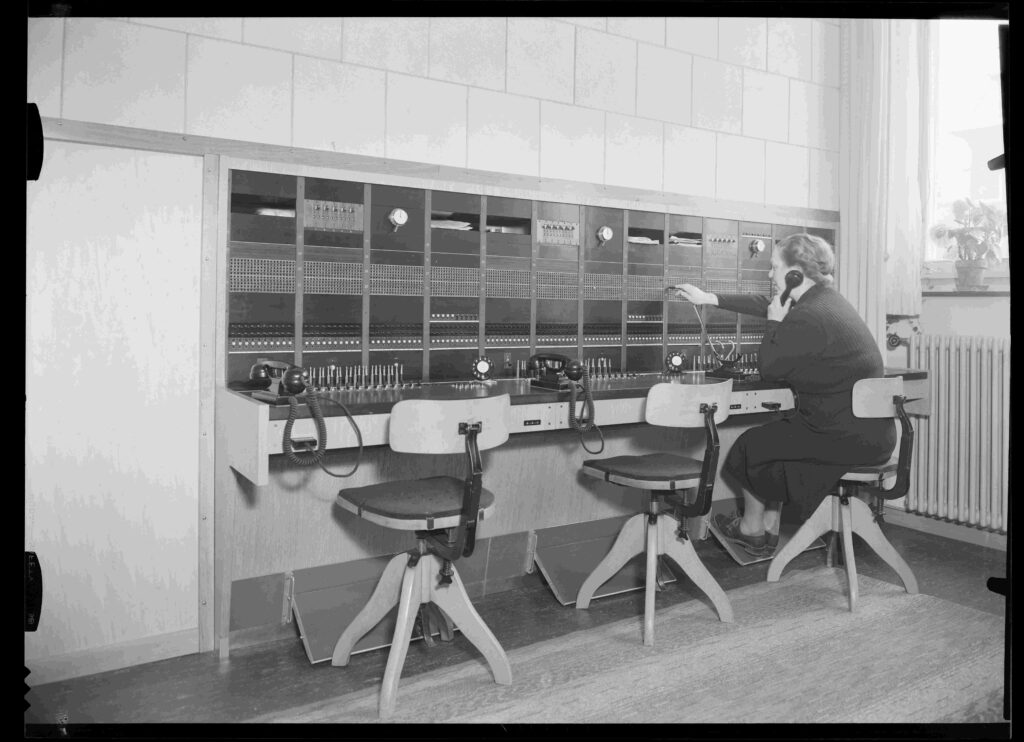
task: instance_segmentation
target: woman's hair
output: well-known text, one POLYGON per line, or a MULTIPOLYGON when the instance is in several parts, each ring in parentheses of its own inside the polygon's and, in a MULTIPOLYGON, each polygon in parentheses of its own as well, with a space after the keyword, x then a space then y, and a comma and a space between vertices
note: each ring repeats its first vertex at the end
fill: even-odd
POLYGON ((822 238, 805 233, 799 233, 784 238, 778 242, 777 246, 782 262, 800 269, 808 279, 824 285, 832 285, 835 265, 835 256, 832 247, 822 238))

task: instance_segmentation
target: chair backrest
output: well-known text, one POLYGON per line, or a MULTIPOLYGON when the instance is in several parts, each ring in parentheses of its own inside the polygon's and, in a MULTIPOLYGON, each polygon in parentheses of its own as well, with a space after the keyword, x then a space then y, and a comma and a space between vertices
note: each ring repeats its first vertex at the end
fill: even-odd
POLYGON ((717 425, 729 417, 732 386, 733 379, 726 379, 719 382, 694 384, 684 383, 659 383, 652 386, 648 393, 645 408, 645 420, 651 424, 670 427, 689 427, 696 428, 704 426, 704 416, 700 410, 701 403, 718 404, 713 420, 717 425))
POLYGON ((459 424, 465 422, 482 422, 482 429, 476 440, 479 450, 486 450, 503 444, 509 438, 510 395, 504 394, 499 396, 458 399, 410 399, 398 401, 391 410, 389 422, 389 445, 395 451, 408 453, 451 454, 464 452, 466 436, 459 433, 459 424))
POLYGON ((876 378, 862 379, 856 382, 852 391, 852 409, 854 416, 861 418, 893 418, 897 416, 896 406, 893 402, 893 397, 903 395, 903 378, 898 376, 889 378, 876 378))

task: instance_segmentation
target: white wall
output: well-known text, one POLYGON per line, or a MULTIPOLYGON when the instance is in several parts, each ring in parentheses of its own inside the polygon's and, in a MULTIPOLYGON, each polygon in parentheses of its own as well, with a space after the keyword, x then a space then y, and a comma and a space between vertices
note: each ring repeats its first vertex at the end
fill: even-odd
POLYGON ((1010 338, 1010 296, 997 297, 972 296, 968 297, 948 296, 923 296, 919 325, 922 333, 940 335, 972 336, 1010 338))
POLYGON ((145 638, 195 630, 198 626, 199 354, 202 158, 46 141, 40 180, 27 183, 26 330, 25 549, 39 554, 44 591, 39 630, 25 633, 25 658, 35 684, 65 673, 84 654, 101 647, 126 646, 145 638))
MULTIPOLYGON (((27 101, 37 103, 44 117, 411 161, 773 205, 837 210, 839 24, 832 20, 755 18, 74 18, 29 18, 27 101)), ((42 179, 29 185, 26 488, 26 549, 38 551, 45 573, 41 629, 26 635, 26 655, 34 664, 196 626, 196 449, 201 163, 195 159, 47 143, 42 179)))
POLYGON ((470 168, 778 205, 837 210, 839 71, 839 26, 836 20, 757 18, 383 18, 213 18, 29 19, 29 101, 38 103, 43 116, 470 168))

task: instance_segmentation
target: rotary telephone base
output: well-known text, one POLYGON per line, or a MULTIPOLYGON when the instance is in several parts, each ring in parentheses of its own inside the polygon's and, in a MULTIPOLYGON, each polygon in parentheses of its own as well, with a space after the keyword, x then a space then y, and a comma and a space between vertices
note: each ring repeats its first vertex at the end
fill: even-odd
POLYGON ((711 378, 742 380, 750 375, 730 365, 724 364, 714 369, 706 372, 704 376, 711 378))
POLYGON ((534 387, 556 391, 570 391, 575 382, 570 380, 562 374, 552 373, 550 372, 539 378, 531 379, 530 386, 534 387))
MULTIPOLYGON (((273 405, 282 406, 286 406, 290 404, 290 397, 286 395, 282 396, 271 391, 258 390, 253 392, 251 396, 255 399, 266 402, 273 405)), ((303 396, 295 396, 299 405, 308 404, 303 396)))

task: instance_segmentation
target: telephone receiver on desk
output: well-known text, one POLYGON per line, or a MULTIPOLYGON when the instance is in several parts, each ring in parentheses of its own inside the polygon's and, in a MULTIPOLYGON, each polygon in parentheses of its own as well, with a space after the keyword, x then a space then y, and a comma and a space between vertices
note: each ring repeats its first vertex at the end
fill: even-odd
POLYGON ((540 373, 539 377, 533 380, 536 386, 555 389, 568 389, 569 385, 564 381, 562 377, 570 381, 578 381, 582 378, 584 371, 583 364, 576 360, 571 360, 566 356, 558 354, 534 354, 528 361, 529 370, 540 373))
POLYGON ((254 386, 262 386, 262 390, 253 393, 254 398, 275 403, 284 403, 280 398, 302 394, 308 386, 308 375, 305 369, 286 362, 273 360, 264 360, 256 363, 250 368, 249 379, 254 386))
POLYGON ((358 449, 356 461, 351 470, 343 474, 333 473, 321 463, 327 447, 326 425, 317 394, 309 386, 308 370, 287 362, 271 360, 260 360, 250 368, 249 378, 251 386, 264 387, 253 392, 253 398, 275 404, 289 404, 289 415, 283 431, 282 450, 291 462, 303 466, 318 465, 331 476, 343 478, 351 476, 359 468, 363 447, 361 432, 347 407, 336 400, 327 398, 331 402, 341 407, 353 428, 358 442, 358 449), (292 439, 292 428, 298 416, 299 403, 307 404, 316 427, 317 439, 309 438, 292 439), (305 448, 298 452, 293 449, 300 444, 305 448))
POLYGON ((804 275, 798 270, 791 270, 785 274, 785 282, 786 288, 783 292, 780 298, 780 305, 785 305, 790 295, 791 290, 797 288, 803 283, 804 275))
POLYGON ((546 389, 570 392, 569 411, 569 425, 580 435, 580 444, 588 453, 597 454, 603 452, 604 446, 603 436, 594 421, 594 405, 589 382, 589 377, 583 362, 558 354, 535 354, 528 360, 528 367, 531 371, 540 372, 540 376, 531 380, 531 385, 546 389), (597 430, 601 443, 598 451, 590 451, 583 440, 583 435, 592 430, 597 430), (577 397, 582 390, 585 413, 582 418, 577 416, 577 397))

